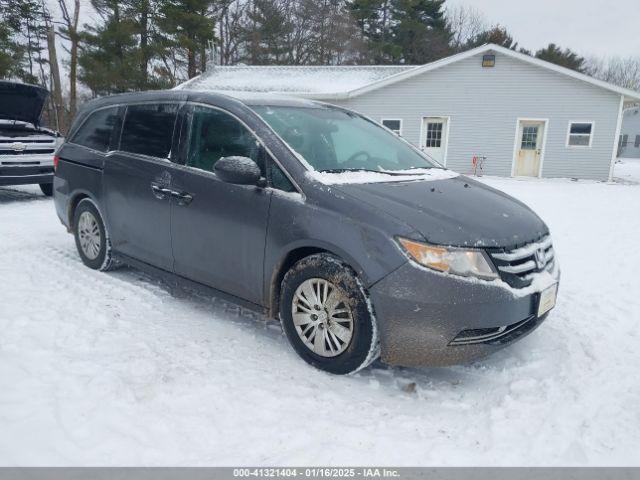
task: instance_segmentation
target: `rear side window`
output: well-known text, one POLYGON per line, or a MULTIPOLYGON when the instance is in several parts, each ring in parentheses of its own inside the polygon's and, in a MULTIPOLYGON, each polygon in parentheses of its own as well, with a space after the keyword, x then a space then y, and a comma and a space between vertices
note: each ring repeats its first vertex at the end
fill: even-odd
POLYGON ((102 152, 107 152, 109 149, 111 136, 115 126, 118 121, 118 107, 111 107, 98 110, 90 114, 86 121, 80 127, 70 142, 80 145, 102 152))
POLYGON ((169 157, 177 114, 179 108, 177 104, 146 104, 142 105, 129 105, 127 109, 121 136, 120 150, 132 153, 141 154, 164 159, 169 157))

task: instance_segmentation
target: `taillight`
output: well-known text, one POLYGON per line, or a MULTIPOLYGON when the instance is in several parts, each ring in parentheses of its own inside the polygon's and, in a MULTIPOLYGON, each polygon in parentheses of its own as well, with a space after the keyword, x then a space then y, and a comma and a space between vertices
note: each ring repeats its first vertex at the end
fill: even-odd
POLYGON ((56 155, 54 155, 53 160, 54 171, 57 170, 59 159, 60 158, 56 155))

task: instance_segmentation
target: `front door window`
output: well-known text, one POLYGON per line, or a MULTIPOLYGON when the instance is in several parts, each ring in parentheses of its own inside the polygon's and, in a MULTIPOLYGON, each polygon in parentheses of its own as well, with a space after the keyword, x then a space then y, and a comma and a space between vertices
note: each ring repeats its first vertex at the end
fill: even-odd
POLYGON ((523 132, 522 136, 521 149, 526 150, 535 150, 537 147, 538 130, 538 126, 523 126, 523 132))
POLYGON ((190 144, 187 159, 187 166, 211 172, 215 164, 221 157, 236 156, 248 157, 260 164, 260 159, 258 143, 252 133, 245 128, 237 119, 225 112, 211 108, 196 106, 193 111, 190 144))
POLYGON ((443 122, 427 122, 427 131, 426 142, 425 146, 428 148, 441 148, 442 140, 443 122))

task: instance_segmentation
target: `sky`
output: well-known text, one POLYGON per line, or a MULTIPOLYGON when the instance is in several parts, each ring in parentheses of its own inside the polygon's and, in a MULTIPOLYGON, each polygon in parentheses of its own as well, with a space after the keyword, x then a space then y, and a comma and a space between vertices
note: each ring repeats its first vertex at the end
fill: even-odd
POLYGON ((465 5, 472 6, 483 13, 490 24, 500 23, 508 29, 521 46, 530 50, 535 50, 545 46, 552 42, 571 49, 584 56, 640 56, 640 0, 501 0, 447 0, 448 5, 465 5))

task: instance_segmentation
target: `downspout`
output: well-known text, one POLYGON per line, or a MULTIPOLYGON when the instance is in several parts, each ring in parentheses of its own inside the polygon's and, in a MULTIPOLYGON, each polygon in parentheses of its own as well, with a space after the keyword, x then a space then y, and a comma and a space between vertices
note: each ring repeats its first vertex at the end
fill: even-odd
POLYGON ((608 182, 611 182, 613 177, 613 172, 617 156, 619 138, 620 136, 622 124, 624 101, 624 95, 620 95, 620 100, 617 119, 615 135, 613 144, 613 148, 608 178, 608 182))

